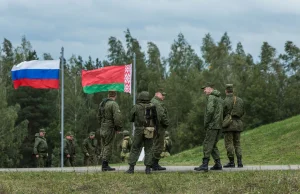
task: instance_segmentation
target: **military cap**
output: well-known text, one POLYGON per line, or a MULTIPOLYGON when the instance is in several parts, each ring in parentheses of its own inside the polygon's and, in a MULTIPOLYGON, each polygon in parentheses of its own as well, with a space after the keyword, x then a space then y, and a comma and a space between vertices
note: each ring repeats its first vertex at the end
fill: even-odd
POLYGON ((44 132, 45 133, 46 132, 45 129, 44 130, 43 128, 38 131, 40 132, 44 132))
POLYGON ((117 94, 116 90, 109 90, 108 92, 108 96, 111 97, 115 97, 117 94))
POLYGON ((69 130, 66 134, 66 136, 73 136, 72 132, 70 131, 69 130))
POLYGON ((89 135, 91 136, 95 136, 95 132, 90 132, 89 135))
POLYGON ((122 132, 123 136, 129 136, 129 131, 125 130, 122 132))
POLYGON ((205 85, 202 86, 201 89, 205 89, 207 87, 214 87, 214 84, 210 82, 206 82, 205 85))
POLYGON ((233 91, 233 84, 226 84, 226 90, 229 91, 233 91))
POLYGON ((149 94, 149 92, 145 91, 143 91, 139 93, 137 99, 141 101, 150 101, 151 100, 149 94))
POLYGON ((160 88, 156 91, 159 92, 164 96, 166 96, 166 92, 162 89, 164 88, 160 88))

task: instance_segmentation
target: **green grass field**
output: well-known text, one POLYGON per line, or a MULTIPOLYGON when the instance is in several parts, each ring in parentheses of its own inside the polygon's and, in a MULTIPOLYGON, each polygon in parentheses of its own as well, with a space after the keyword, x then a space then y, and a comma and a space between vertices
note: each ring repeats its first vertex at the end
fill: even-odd
MULTIPOLYGON (((241 142, 243 153, 243 163, 247 165, 270 165, 274 164, 278 165, 285 164, 300 164, 300 116, 296 116, 286 120, 274 123, 267 125, 248 131, 242 133, 241 142)), ((161 160, 161 164, 166 165, 199 165, 202 159, 202 146, 189 150, 185 151, 167 158, 161 160)), ((228 162, 223 140, 220 140, 218 144, 219 149, 221 154, 221 161, 223 164, 228 162)), ((209 164, 213 164, 212 158, 209 164)))

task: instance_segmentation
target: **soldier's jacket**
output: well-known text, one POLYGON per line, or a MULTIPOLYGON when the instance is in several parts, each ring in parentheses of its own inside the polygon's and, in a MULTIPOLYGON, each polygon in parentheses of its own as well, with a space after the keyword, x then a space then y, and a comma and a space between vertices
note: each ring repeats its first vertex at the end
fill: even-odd
POLYGON ((103 101, 100 103, 99 108, 98 116, 98 120, 101 126, 102 128, 104 123, 105 126, 103 127, 108 128, 113 128, 117 131, 121 129, 122 127, 122 117, 121 112, 119 108, 119 105, 113 100, 109 100, 105 103, 104 110, 104 115, 102 115, 100 107, 103 102, 103 101))
POLYGON ((121 146, 122 150, 123 153, 127 153, 131 151, 130 150, 132 145, 132 141, 130 137, 129 136, 125 136, 123 139, 122 144, 121 146))
POLYGON ((169 126, 169 122, 168 113, 166 108, 162 100, 161 100, 155 96, 154 96, 151 101, 151 103, 153 103, 155 105, 157 113, 158 120, 159 122, 158 127, 158 131, 160 127, 165 129, 169 126))
POLYGON ((207 99, 207 103, 205 111, 204 122, 204 128, 207 130, 213 129, 222 129, 223 113, 223 101, 220 96, 220 92, 216 90, 213 90, 210 95, 208 95, 207 99))
POLYGON ((90 155, 95 155, 95 154, 99 155, 99 148, 97 146, 97 141, 94 137, 94 139, 92 139, 88 137, 89 138, 86 138, 83 142, 82 146, 82 150, 85 156, 86 152, 87 153, 90 155))
POLYGON ((36 155, 42 153, 47 153, 48 149, 48 147, 47 142, 45 137, 41 137, 39 136, 35 138, 35 141, 33 153, 36 155))
POLYGON ((146 102, 137 102, 137 104, 135 104, 132 108, 129 116, 129 120, 130 122, 134 122, 135 127, 139 128, 143 128, 144 126, 145 117, 144 114, 145 110, 145 106, 151 102, 147 101, 149 102, 144 101, 146 102))
POLYGON ((238 97, 236 97, 236 101, 234 106, 233 107, 234 99, 234 95, 232 94, 228 94, 224 100, 223 113, 224 119, 226 115, 231 113, 232 110, 232 118, 233 122, 226 128, 223 129, 223 131, 242 131, 243 129, 243 123, 241 119, 241 118, 245 113, 244 104, 242 99, 238 97))
POLYGON ((166 138, 165 136, 164 144, 164 148, 163 152, 170 152, 172 147, 172 142, 169 136, 167 136, 166 138))
POLYGON ((68 155, 68 153, 71 157, 75 155, 76 154, 75 151, 75 145, 74 140, 72 141, 73 140, 64 139, 64 155, 68 155))

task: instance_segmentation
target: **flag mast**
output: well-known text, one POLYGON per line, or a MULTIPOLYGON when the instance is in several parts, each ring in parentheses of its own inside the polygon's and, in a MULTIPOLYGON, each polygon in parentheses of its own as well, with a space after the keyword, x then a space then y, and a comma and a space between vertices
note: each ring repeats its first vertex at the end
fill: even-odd
POLYGON ((64 130, 64 49, 62 46, 61 51, 61 168, 63 168, 64 162, 64 130))
MULTIPOLYGON (((133 105, 135 105, 136 101, 136 55, 137 54, 133 53, 133 105)), ((135 129, 134 122, 133 122, 132 126, 133 124, 132 136, 134 135, 135 129)))

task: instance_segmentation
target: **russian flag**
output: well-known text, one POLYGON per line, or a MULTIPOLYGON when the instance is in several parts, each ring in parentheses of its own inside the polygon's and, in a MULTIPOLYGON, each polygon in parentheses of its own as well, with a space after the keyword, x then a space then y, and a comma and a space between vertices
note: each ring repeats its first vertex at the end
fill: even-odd
POLYGON ((59 70, 60 60, 46 60, 42 61, 36 60, 32 60, 34 61, 26 61, 21 63, 17 65, 14 65, 11 71, 12 73, 12 78, 15 90, 21 86, 26 86, 34 88, 43 89, 58 89, 59 87, 59 70))

